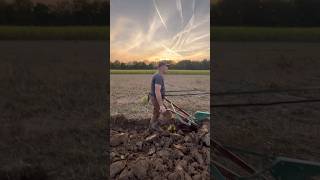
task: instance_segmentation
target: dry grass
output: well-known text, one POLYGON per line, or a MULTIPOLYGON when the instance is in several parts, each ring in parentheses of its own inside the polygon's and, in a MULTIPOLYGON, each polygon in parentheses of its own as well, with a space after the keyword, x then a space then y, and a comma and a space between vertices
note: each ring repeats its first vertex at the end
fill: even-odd
MULTIPOLYGON (((152 75, 111 75, 110 88, 111 90, 110 95, 111 115, 124 114, 128 118, 146 118, 151 117, 152 111, 152 105, 150 104, 144 105, 141 100, 150 90, 150 84, 152 75)), ((165 78, 166 90, 173 90, 192 89, 210 91, 210 76, 206 75, 166 75, 165 78)), ((200 95, 202 96, 171 97, 167 97, 173 100, 178 106, 180 106, 189 112, 194 112, 197 110, 210 111, 209 103, 209 95, 200 95)))

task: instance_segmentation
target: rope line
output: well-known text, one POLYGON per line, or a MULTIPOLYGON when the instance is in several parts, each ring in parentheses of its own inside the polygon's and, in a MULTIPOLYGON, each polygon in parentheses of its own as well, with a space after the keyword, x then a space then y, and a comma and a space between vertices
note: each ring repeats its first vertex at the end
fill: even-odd
POLYGON ((205 90, 174 90, 170 91, 165 91, 168 92, 189 92, 198 91, 202 91, 202 92, 205 90))
POLYGON ((204 93, 193 93, 179 94, 167 94, 164 96, 184 96, 197 95, 202 95, 211 94, 206 92, 204 93))
MULTIPOLYGON (((182 96, 201 95, 205 95, 209 94, 215 96, 226 96, 233 95, 258 94, 279 93, 299 92, 316 91, 320 91, 320 88, 316 88, 312 87, 313 88, 294 89, 290 89, 270 90, 246 91, 232 92, 234 91, 224 92, 215 92, 209 93, 211 92, 205 92, 202 90, 186 90, 166 91, 169 92, 193 92, 197 91, 201 93, 193 93, 173 94, 168 94, 165 96, 182 96)), ((286 104, 290 104, 311 103, 315 103, 320 102, 320 99, 304 99, 302 100, 290 100, 284 101, 264 102, 252 103, 248 103, 220 104, 214 104, 209 107, 213 107, 216 108, 235 107, 239 107, 260 106, 270 106, 286 104)))
POLYGON ((209 92, 202 90, 183 90, 165 91, 170 93, 181 92, 201 92, 199 93, 195 93, 177 94, 169 94, 165 96, 178 96, 197 95, 202 95, 209 94, 215 96, 225 96, 236 95, 255 94, 261 94, 280 93, 299 92, 316 91, 320 91, 320 88, 316 87, 318 88, 310 87, 312 88, 294 89, 277 89, 279 90, 273 89, 265 90, 247 91, 235 91, 217 92, 209 92))
POLYGON ((240 107, 257 106, 270 106, 286 104, 291 104, 308 103, 313 103, 320 102, 320 99, 307 99, 305 100, 301 100, 283 101, 279 101, 263 103, 243 103, 225 104, 214 104, 209 106, 212 107, 217 108, 232 107, 240 107))
POLYGON ((250 94, 261 94, 276 93, 280 93, 297 92, 315 91, 320 91, 320 88, 305 88, 301 89, 281 89, 275 90, 277 89, 262 90, 250 91, 246 91, 232 92, 234 91, 226 92, 213 92, 212 95, 219 96, 235 95, 250 94))

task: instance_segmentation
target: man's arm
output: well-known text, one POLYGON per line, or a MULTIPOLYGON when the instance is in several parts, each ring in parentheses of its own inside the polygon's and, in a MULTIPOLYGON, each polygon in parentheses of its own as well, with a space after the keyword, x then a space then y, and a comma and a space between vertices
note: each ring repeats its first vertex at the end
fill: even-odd
POLYGON ((159 84, 155 84, 155 93, 157 101, 160 107, 160 112, 164 112, 165 110, 165 108, 163 104, 163 100, 161 94, 161 85, 159 84))

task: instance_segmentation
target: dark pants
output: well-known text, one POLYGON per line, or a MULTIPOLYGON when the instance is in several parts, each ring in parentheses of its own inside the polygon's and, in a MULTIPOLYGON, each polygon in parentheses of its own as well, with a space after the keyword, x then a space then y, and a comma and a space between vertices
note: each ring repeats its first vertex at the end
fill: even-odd
POLYGON ((153 105, 153 116, 151 120, 151 122, 155 122, 159 120, 158 119, 160 115, 160 107, 155 96, 151 96, 150 94, 151 101, 153 105))

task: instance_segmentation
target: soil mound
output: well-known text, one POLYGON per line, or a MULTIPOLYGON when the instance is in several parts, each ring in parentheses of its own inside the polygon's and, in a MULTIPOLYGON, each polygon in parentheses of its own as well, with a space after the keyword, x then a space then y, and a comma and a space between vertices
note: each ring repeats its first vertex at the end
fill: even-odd
POLYGON ((110 143, 111 149, 110 158, 111 162, 110 169, 110 174, 112 179, 148 179, 189 180, 203 180, 210 179, 209 173, 210 153, 210 141, 209 122, 204 122, 197 131, 185 132, 178 130, 174 133, 164 132, 159 133, 151 130, 148 127, 149 119, 135 120, 129 120, 122 116, 118 116, 111 119, 110 143))

